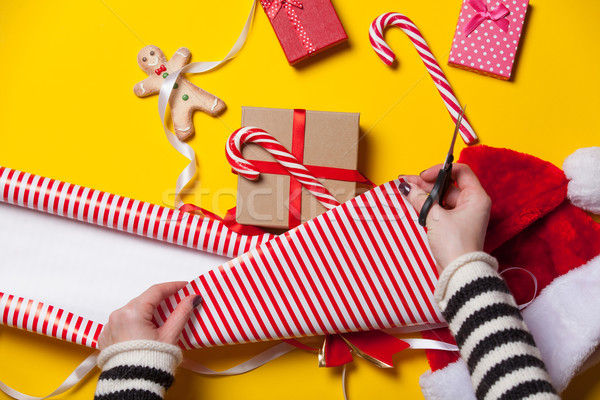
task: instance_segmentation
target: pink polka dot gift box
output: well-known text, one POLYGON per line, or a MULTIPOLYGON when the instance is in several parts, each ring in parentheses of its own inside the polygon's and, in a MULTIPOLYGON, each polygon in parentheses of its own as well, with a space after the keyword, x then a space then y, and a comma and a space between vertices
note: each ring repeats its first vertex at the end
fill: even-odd
POLYGON ((528 6, 529 0, 465 0, 463 1, 448 63, 451 66, 471 71, 503 80, 509 80, 511 76, 528 6))

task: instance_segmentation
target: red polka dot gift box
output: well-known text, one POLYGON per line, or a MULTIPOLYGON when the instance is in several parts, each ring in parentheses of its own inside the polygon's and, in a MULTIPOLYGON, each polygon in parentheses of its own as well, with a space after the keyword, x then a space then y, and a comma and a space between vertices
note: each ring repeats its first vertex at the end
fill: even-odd
POLYGON ((511 76, 527 11, 529 0, 463 0, 448 64, 452 66, 503 80, 509 80, 511 76))
POLYGON ((259 0, 270 21, 290 65, 300 62, 320 52, 347 40, 347 36, 330 0, 259 0))

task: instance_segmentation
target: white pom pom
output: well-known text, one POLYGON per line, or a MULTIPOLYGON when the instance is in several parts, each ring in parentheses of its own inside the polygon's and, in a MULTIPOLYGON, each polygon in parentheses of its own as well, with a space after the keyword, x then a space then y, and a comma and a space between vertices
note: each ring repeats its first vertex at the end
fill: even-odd
POLYGON ((590 147, 579 149, 565 159, 562 167, 567 177, 570 181, 568 185, 568 196, 571 202, 576 206, 595 214, 600 214, 600 147, 590 147))

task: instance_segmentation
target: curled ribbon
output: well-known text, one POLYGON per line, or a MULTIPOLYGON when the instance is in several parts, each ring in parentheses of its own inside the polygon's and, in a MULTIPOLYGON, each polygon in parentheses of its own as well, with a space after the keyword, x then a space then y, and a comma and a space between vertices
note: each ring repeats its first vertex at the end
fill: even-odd
POLYGON ((342 387, 344 400, 348 399, 346 387, 346 378, 347 371, 346 366, 353 361, 353 353, 381 368, 393 368, 393 356, 400 351, 407 349, 417 349, 438 350, 456 352, 459 348, 453 344, 435 340, 425 339, 401 339, 382 331, 374 330, 372 331, 358 332, 330 335, 326 337, 320 350, 318 359, 320 367, 331 367, 342 366, 342 387))
POLYGON ((183 203, 180 196, 181 192, 186 185, 190 183, 197 171, 195 153, 191 146, 178 140, 165 123, 165 115, 168 102, 170 96, 177 79, 181 73, 203 73, 214 69, 225 63, 236 56, 243 46, 247 38, 256 8, 256 0, 253 3, 251 10, 241 33, 228 54, 221 61, 198 62, 192 63, 185 66, 181 69, 167 76, 160 89, 158 105, 160 118, 167 138, 170 144, 181 154, 187 158, 190 162, 180 174, 176 183, 175 207, 179 208, 183 203))
POLYGON ((332 367, 345 365, 353 361, 352 353, 372 363, 381 368, 393 368, 393 361, 392 357, 397 353, 406 349, 421 349, 451 351, 458 351, 458 347, 453 344, 435 340, 425 339, 401 339, 380 330, 348 333, 326 336, 322 347, 319 352, 319 367, 332 367))
POLYGON ((534 286, 533 295, 531 299, 527 302, 523 304, 518 305, 518 310, 522 310, 528 306, 534 301, 537 296, 538 286, 538 282, 536 276, 531 272, 526 269, 518 267, 511 267, 503 270, 500 274, 500 276, 509 271, 514 270, 524 272, 526 273, 532 278, 534 286))
POLYGON ((509 28, 509 22, 506 17, 510 14, 509 10, 504 4, 500 4, 496 7, 489 10, 487 6, 483 0, 469 0, 469 3, 476 13, 467 23, 464 28, 465 35, 468 36, 480 25, 486 20, 490 20, 496 24, 502 31, 506 32, 509 28))

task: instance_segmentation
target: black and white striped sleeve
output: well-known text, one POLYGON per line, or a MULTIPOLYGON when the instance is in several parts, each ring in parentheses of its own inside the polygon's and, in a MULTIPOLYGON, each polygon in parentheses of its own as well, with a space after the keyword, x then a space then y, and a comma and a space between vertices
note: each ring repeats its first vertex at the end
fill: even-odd
POLYGON ((175 370, 182 359, 182 352, 178 347, 162 342, 146 340, 135 340, 115 344, 104 349, 100 354, 97 365, 102 369, 98 382, 94 400, 162 400, 166 391, 173 383, 175 370))
POLYGON ((514 299, 507 286, 497 272, 498 264, 494 258, 484 252, 475 252, 460 257, 443 270, 434 295, 460 349, 461 356, 467 364, 477 399, 495 400, 522 399, 559 399, 551 382, 533 338, 524 322, 514 299))

